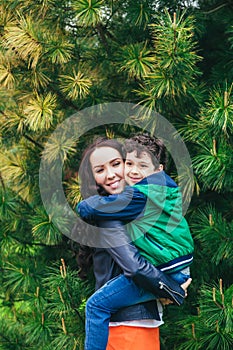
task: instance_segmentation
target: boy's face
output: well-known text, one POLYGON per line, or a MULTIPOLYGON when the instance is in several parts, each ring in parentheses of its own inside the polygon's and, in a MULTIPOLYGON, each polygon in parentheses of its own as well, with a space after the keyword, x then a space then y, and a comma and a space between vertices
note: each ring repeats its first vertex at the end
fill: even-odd
POLYGON ((142 151, 138 158, 136 153, 138 152, 134 151, 130 153, 127 153, 126 157, 125 166, 125 179, 127 183, 131 186, 135 184, 143 179, 148 176, 156 172, 154 164, 152 162, 150 155, 146 152, 142 151))

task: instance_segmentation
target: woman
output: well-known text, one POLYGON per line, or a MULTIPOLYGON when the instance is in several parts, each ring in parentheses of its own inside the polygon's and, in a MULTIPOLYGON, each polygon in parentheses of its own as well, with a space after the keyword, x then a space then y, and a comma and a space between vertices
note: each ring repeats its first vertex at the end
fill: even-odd
MULTIPOLYGON (((122 244, 104 249, 100 248, 95 249, 93 256, 94 268, 97 289, 105 283, 120 273, 120 269, 123 270, 125 276, 130 277, 141 287, 163 297, 173 297, 173 295, 160 290, 158 282, 165 281, 168 286, 171 281, 151 264, 141 257, 136 248, 125 240, 126 235, 123 226, 118 222, 114 221, 111 225, 119 225, 118 230, 119 234, 116 239, 122 238, 122 244)), ((125 183, 124 178, 124 166, 122 145, 114 140, 99 140, 87 149, 83 156, 79 172, 81 183, 81 189, 83 197, 85 197, 96 194, 96 190, 103 195, 120 193, 124 188, 125 183)), ((129 349, 137 344, 139 349, 141 350, 142 346, 137 337, 143 342, 143 347, 149 350, 155 350, 159 349, 159 336, 157 327, 161 322, 156 301, 153 301, 128 307, 119 312, 114 316, 113 320, 120 321, 127 321, 126 325, 115 328, 110 328, 110 343, 107 349, 129 349), (119 333, 121 337, 126 329, 126 334, 133 332, 134 334, 129 336, 129 344, 124 338, 124 345, 116 344, 119 333), (137 341, 134 345, 132 339, 137 341), (132 324, 135 328, 130 327, 132 324)), ((97 333, 92 333, 91 317, 89 317, 86 326, 86 349, 90 350, 98 349, 102 350, 106 348, 104 333, 104 327, 107 325, 100 325, 97 333)), ((181 293, 183 292, 175 282, 175 288, 181 293)), ((103 227, 102 232, 107 230, 103 227)), ((174 284, 170 288, 174 288, 174 284)))

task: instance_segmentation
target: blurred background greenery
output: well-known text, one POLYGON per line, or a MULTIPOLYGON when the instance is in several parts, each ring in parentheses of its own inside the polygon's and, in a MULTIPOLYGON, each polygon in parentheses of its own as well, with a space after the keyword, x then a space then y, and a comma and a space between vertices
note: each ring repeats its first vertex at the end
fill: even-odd
MULTIPOLYGON (((180 1, 126 0, 0 0, 0 193, 0 270, 0 350, 28 350, 83 349, 85 300, 93 291, 93 277, 91 271, 87 282, 82 282, 77 276, 76 250, 71 241, 58 230, 45 210, 40 197, 38 178, 42 150, 50 135, 60 123, 73 114, 85 108, 107 102, 131 102, 161 113, 178 129, 187 146, 192 159, 195 182, 192 200, 186 216, 191 228, 195 242, 195 259, 192 269, 193 282, 185 305, 179 308, 170 306, 165 309, 165 325, 161 327, 161 348, 169 350, 232 350, 232 305, 233 225, 232 221, 233 203, 233 159, 232 154, 233 104, 232 90, 233 76, 233 5, 232 0, 180 1)), ((63 155, 64 165, 64 188, 70 203, 73 207, 80 197, 77 175, 79 161, 83 150, 92 139, 92 132, 88 132, 75 143, 73 139, 64 148, 58 143, 52 150, 51 157, 56 157, 57 152, 63 155)), ((108 126, 94 130, 96 134, 114 137, 127 137, 133 130, 108 126)), ((177 177, 171 161, 169 173, 177 177)))

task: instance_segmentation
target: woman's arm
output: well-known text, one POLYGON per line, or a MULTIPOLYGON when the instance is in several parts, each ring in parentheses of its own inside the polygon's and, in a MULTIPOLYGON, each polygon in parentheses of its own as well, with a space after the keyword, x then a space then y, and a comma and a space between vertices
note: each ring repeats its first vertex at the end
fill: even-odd
POLYGON ((130 242, 125 229, 120 221, 112 221, 110 222, 101 222, 101 228, 99 228, 102 241, 103 244, 106 243, 108 253, 111 255, 114 260, 122 269, 125 276, 133 279, 134 282, 140 287, 151 292, 158 297, 168 298, 178 305, 183 303, 185 296, 185 291, 180 287, 178 283, 173 280, 167 275, 156 268, 143 257, 140 254, 136 247, 130 242), (109 226, 111 222, 111 229, 109 226))

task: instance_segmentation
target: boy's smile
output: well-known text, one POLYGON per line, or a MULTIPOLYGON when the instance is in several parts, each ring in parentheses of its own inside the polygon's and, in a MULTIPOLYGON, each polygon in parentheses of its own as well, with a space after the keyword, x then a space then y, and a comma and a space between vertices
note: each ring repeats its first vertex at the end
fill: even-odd
POLYGON ((137 153, 138 152, 134 151, 130 153, 127 153, 126 157, 125 166, 125 179, 128 184, 132 186, 133 185, 137 183, 146 177, 156 172, 154 164, 152 162, 150 155, 146 152, 142 151, 139 157, 137 157, 137 153))

